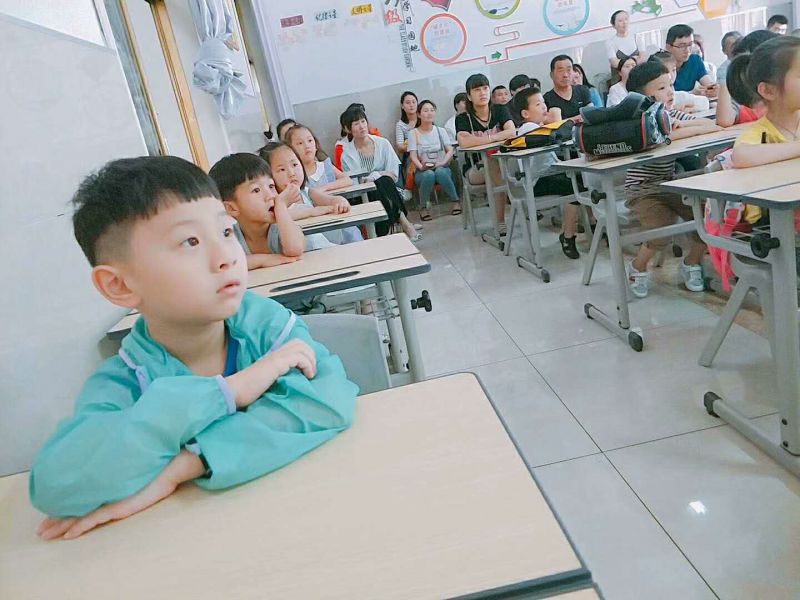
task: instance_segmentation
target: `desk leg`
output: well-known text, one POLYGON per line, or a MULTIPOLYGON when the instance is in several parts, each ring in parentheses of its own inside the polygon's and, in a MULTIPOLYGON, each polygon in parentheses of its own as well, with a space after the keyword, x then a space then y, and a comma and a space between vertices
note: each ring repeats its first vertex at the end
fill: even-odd
MULTIPOLYGON (((404 342, 400 324, 394 316, 390 316, 386 321, 390 342, 390 356, 395 373, 403 373, 407 371, 406 362, 404 356, 404 342)), ((380 295, 385 299, 391 315, 395 312, 391 308, 391 300, 395 295, 389 281, 384 281, 377 284, 380 295)), ((402 322, 402 309, 400 312, 402 322)), ((396 298, 399 305, 400 299, 396 298)))
MULTIPOLYGON (((518 255, 517 261, 518 266, 538 277, 545 283, 550 283, 550 274, 539 262, 541 254, 541 239, 538 222, 533 179, 530 174, 530 170, 520 164, 524 177, 525 198, 523 204, 522 226, 526 246, 530 251, 532 260, 528 260, 524 257, 518 255)), ((509 229, 509 236, 513 233, 509 229)))
POLYGON ((587 317, 598 321, 606 328, 628 344, 637 352, 643 350, 643 340, 640 333, 630 330, 630 323, 628 301, 628 286, 620 237, 613 175, 603 175, 603 191, 605 195, 606 215, 606 226, 612 271, 615 289, 617 322, 593 305, 588 303, 584 307, 584 311, 587 317))
POLYGON ((774 258, 773 266, 774 322, 774 356, 778 394, 777 403, 781 420, 781 442, 778 446, 760 430, 745 416, 727 404, 725 400, 710 391, 705 394, 704 403, 708 412, 720 417, 793 474, 800 477, 800 396, 800 329, 798 325, 797 278, 796 272, 794 219, 793 211, 771 209, 771 235, 780 240, 780 246, 772 251, 774 258))
POLYGON ((498 223, 496 215, 496 205, 497 199, 495 195, 494 184, 491 177, 489 163, 490 158, 483 152, 483 157, 485 180, 485 184, 493 226, 493 231, 492 235, 483 233, 480 238, 485 242, 502 251, 504 248, 504 241, 500 238, 499 233, 498 223))
POLYGON ((377 237, 376 234, 375 224, 374 222, 370 222, 365 225, 367 234, 367 239, 373 239, 377 237))
POLYGON ((417 336, 415 322, 412 308, 410 303, 411 299, 408 292, 406 278, 399 278, 393 282, 395 290, 407 348, 409 360, 409 369, 411 376, 412 382, 420 382, 425 380, 426 378, 423 360, 417 336))

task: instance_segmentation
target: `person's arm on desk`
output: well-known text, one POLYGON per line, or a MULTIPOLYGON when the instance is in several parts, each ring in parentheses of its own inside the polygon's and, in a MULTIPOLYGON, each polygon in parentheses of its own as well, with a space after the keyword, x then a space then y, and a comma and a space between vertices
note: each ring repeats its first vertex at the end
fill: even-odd
POLYGON ((744 143, 735 145, 731 156, 734 167, 739 168, 745 168, 759 166, 788 160, 800 157, 800 141, 783 143, 753 144, 744 143))
POLYGON ((289 204, 294 204, 294 202, 286 202, 300 192, 296 185, 290 185, 275 198, 274 211, 276 226, 278 227, 281 250, 281 254, 290 257, 298 257, 302 256, 305 250, 305 236, 301 229, 294 220, 291 215, 288 208, 289 204))
POLYGON ((692 119, 683 121, 673 121, 672 125, 673 129, 669 137, 674 141, 722 130, 722 128, 712 121, 708 119, 692 119))
POLYGON ((270 267, 295 262, 303 257, 301 256, 291 257, 280 254, 251 254, 246 256, 248 270, 270 267))
MULTIPOLYGON (((206 489, 221 489, 246 482, 284 466, 332 438, 352 424, 358 388, 347 377, 340 359, 312 339, 305 324, 298 318, 291 328, 286 348, 294 344, 312 353, 307 360, 315 359, 314 371, 285 369, 290 361, 277 370, 276 381, 265 391, 257 385, 241 387, 243 393, 258 397, 247 410, 238 412, 201 432, 196 439, 211 471, 210 478, 196 479, 195 484, 206 489)), ((257 308, 260 320, 271 325, 261 336, 266 349, 292 317, 290 311, 265 298, 257 308)))
POLYGON ((343 214, 349 212, 351 207, 347 199, 341 196, 331 194, 318 188, 309 190, 309 196, 316 208, 317 207, 323 207, 330 208, 334 214, 343 214))

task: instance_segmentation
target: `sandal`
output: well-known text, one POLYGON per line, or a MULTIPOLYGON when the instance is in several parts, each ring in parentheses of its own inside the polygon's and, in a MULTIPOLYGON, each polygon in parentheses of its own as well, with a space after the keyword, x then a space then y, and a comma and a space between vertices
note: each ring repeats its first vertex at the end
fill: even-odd
POLYGON ((452 208, 451 211, 451 215, 458 215, 462 214, 462 209, 460 205, 461 204, 455 203, 452 208))
POLYGON ((424 222, 430 221, 432 220, 432 216, 430 212, 428 211, 420 211, 420 220, 424 222))

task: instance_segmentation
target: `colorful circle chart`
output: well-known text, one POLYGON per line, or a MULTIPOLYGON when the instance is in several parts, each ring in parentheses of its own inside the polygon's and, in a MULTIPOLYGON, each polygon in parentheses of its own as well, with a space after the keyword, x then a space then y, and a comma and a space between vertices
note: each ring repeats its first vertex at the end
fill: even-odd
POLYGON ((589 0, 545 0, 544 7, 544 20, 548 28, 557 35, 571 35, 580 31, 584 26, 588 20, 590 11, 589 0))
POLYGON ((463 23, 456 17, 450 14, 438 14, 429 18, 422 26, 420 40, 421 48, 425 56, 432 61, 441 64, 451 63, 460 57, 466 48, 467 40, 467 32, 463 23))
POLYGON ((514 13, 520 5, 521 0, 475 0, 478 9, 485 17, 493 19, 503 19, 514 13))

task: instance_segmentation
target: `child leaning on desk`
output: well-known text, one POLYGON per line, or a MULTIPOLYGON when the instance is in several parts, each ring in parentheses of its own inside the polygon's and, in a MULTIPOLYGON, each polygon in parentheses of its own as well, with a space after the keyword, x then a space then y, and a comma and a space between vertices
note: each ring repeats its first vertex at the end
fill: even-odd
POLYGON ((246 252, 248 269, 253 269, 274 266, 300 259, 305 251, 332 245, 320 234, 313 234, 319 237, 305 236, 293 218, 288 207, 302 200, 298 186, 290 187, 278 194, 267 163, 258 156, 248 153, 236 153, 223 158, 212 167, 209 173, 218 188, 226 210, 235 219, 234 232, 246 252))
MULTIPOLYGON (((519 137, 539 128, 543 125, 556 122, 561 120, 561 112, 560 108, 555 107, 548 110, 542 94, 539 88, 526 88, 517 92, 512 101, 515 112, 520 116, 522 123, 516 132, 519 137)), ((579 203, 573 202, 564 205, 564 223, 559 238, 562 251, 569 259, 578 259, 580 255, 576 246, 577 227, 579 203)), ((566 196, 574 193, 570 179, 564 173, 540 177, 534 187, 534 195, 539 197, 549 195, 566 196)), ((559 160, 553 151, 538 155, 534 167, 537 172, 545 171, 559 160)))
MULTIPOLYGON (((626 203, 636 215, 644 229, 659 228, 674 224, 679 217, 686 221, 693 220, 692 209, 683 204, 681 195, 661 191, 658 185, 675 177, 675 159, 666 159, 628 168, 625 181, 626 203)), ((721 130, 719 126, 707 119, 697 119, 688 114, 674 109, 674 91, 668 68, 658 60, 650 60, 632 69, 627 84, 628 90, 652 97, 657 101, 663 103, 669 112, 672 130, 670 136, 673 141, 721 130)), ((666 246, 667 239, 661 238, 643 243, 634 259, 626 265, 630 289, 637 298, 647 297, 651 284, 651 279, 647 267, 655 253, 666 246)), ((686 289, 701 293, 704 289, 701 262, 707 248, 695 231, 691 235, 691 248, 681 263, 680 270, 686 289)))
MULTIPOLYGON (((351 211, 350 203, 344 197, 331 194, 326 191, 308 187, 308 177, 299 154, 286 142, 268 144, 260 149, 259 153, 269 165, 277 191, 280 193, 292 186, 300 186, 301 201, 290 206, 290 212, 293 218, 297 220, 320 214, 343 214, 351 211)), ((351 227, 344 230, 336 230, 322 236, 333 244, 339 244, 363 241, 363 237, 357 228, 351 227)), ((312 243, 307 249, 320 249, 312 243)))
POLYGON ((340 360, 311 338, 304 323, 280 304, 247 291, 245 254, 233 233, 233 219, 225 210, 214 182, 198 167, 182 159, 168 156, 116 160, 85 180, 75 196, 74 228, 76 237, 92 267, 92 282, 102 295, 115 305, 142 313, 123 343, 118 355, 105 361, 86 383, 76 402, 75 415, 63 422, 37 455, 29 479, 32 505, 48 515, 37 531, 43 539, 72 539, 103 523, 123 519, 154 505, 188 480, 208 490, 235 486, 282 467, 335 436, 352 423, 357 387, 348 381, 340 360))
MULTIPOLYGON (((752 53, 736 57, 729 66, 728 79, 735 100, 743 94, 736 85, 746 85, 747 93, 757 95, 764 103, 766 114, 746 129, 736 140, 731 157, 734 168, 745 168, 783 161, 800 157, 800 39, 793 36, 781 36, 760 44, 752 53)), ((765 216, 758 206, 747 205, 744 211, 744 221, 754 225, 765 216)), ((800 213, 795 212, 795 228, 800 230, 800 213)), ((798 266, 800 269, 800 256, 798 256, 798 266)))

